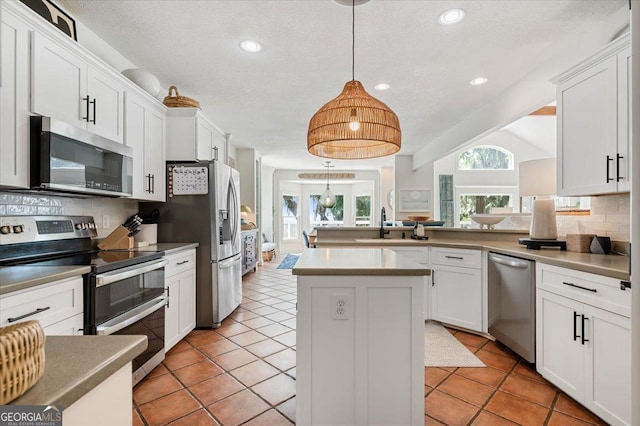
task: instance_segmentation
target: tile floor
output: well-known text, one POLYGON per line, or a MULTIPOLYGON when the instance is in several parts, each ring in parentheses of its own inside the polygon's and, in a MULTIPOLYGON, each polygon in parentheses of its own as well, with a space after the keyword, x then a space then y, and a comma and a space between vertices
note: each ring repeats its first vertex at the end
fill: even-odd
MULTIPOLYGON (((195 330, 168 352, 164 362, 135 387, 133 394, 133 425, 261 425, 268 426, 289 425, 295 420, 295 361, 296 335, 295 312, 296 294, 295 279, 290 270, 277 270, 277 265, 285 256, 281 255, 243 278, 244 297, 241 306, 216 330, 195 330)), ((500 345, 481 337, 456 330, 449 330, 486 364, 487 368, 425 368, 425 425, 579 425, 606 424, 545 381, 525 362, 500 345)))

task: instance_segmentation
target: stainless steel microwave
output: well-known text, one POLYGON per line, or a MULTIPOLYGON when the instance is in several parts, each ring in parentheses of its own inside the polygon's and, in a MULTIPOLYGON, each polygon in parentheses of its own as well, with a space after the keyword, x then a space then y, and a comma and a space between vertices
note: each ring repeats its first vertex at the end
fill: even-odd
POLYGON ((132 148, 48 117, 32 116, 30 120, 30 180, 31 189, 37 189, 70 193, 99 195, 114 197, 132 196, 132 148))

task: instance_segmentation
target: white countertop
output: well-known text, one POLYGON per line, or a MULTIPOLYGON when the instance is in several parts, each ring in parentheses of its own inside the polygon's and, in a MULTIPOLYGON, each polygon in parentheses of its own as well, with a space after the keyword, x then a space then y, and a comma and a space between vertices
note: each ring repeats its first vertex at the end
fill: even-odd
POLYGON ((430 268, 405 258, 386 248, 327 248, 323 249, 309 249, 304 251, 291 272, 295 275, 372 275, 395 276, 419 276, 430 275, 430 268))

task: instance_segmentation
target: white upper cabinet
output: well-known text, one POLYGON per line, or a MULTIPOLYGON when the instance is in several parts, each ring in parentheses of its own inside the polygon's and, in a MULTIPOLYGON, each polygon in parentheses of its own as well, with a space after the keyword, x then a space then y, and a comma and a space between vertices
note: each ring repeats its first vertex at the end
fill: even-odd
POLYGON ((557 124, 558 136, 558 195, 567 196, 590 195, 630 191, 630 165, 630 71, 631 61, 630 57, 629 36, 626 35, 611 43, 596 54, 557 77, 554 81, 558 86, 557 90, 558 118, 557 124))
POLYGON ((124 85, 118 80, 122 77, 104 67, 100 69, 86 60, 82 55, 42 34, 34 32, 32 41, 31 108, 32 113, 55 118, 112 140, 122 143, 124 131, 124 85))
POLYGON ((167 115, 167 161, 209 161, 215 159, 226 164, 226 139, 224 133, 206 118, 199 108, 169 108, 167 115))
POLYGON ((165 201, 165 158, 166 108, 154 100, 147 100, 142 96, 135 95, 131 90, 126 93, 125 116, 125 144, 133 149, 133 193, 132 198, 149 201, 165 201))
POLYGON ((29 141, 28 136, 29 106, 29 27, 25 21, 4 8, 5 2, 0 2, 0 8, 2 8, 0 27, 0 74, 1 78, 0 97, 0 186, 24 188, 29 187, 29 141))

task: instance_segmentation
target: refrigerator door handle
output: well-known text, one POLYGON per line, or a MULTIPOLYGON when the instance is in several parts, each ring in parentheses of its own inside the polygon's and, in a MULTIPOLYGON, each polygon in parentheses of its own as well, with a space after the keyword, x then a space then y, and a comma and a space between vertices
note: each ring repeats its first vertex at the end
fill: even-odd
POLYGON ((239 212, 238 214, 239 209, 237 196, 236 191, 233 180, 233 178, 231 175, 229 182, 229 192, 230 196, 229 205, 229 209, 232 213, 232 244, 236 239, 238 231, 238 220, 239 212))
POLYGON ((236 264, 241 262, 242 258, 243 257, 239 254, 231 258, 225 260, 221 262, 219 262, 219 268, 221 269, 228 268, 236 264))

